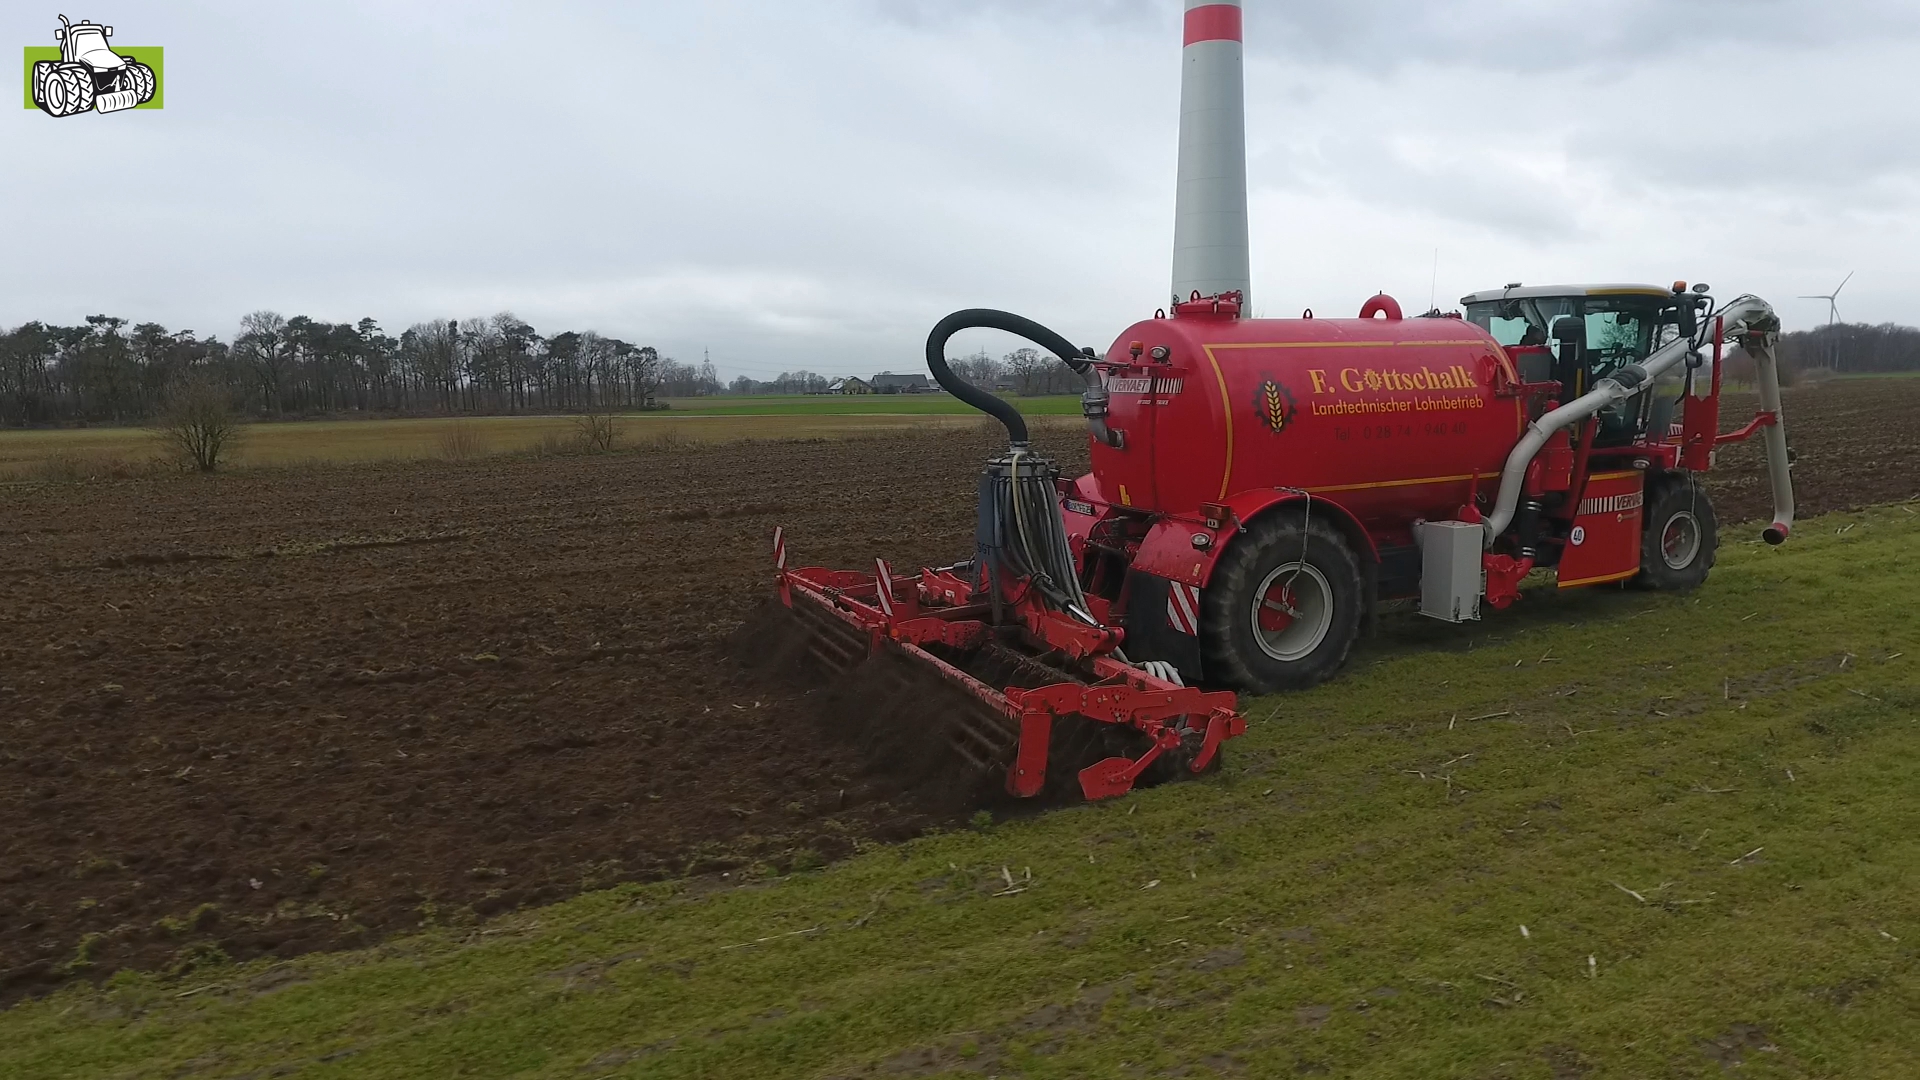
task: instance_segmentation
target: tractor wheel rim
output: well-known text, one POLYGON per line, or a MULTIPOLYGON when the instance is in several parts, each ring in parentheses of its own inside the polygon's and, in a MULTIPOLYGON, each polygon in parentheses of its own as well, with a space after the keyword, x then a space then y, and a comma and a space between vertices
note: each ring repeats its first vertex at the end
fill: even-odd
POLYGON ((1700 546, 1700 531, 1697 518, 1690 511, 1680 511, 1669 518, 1663 529, 1661 539, 1661 552, 1663 560, 1669 569, 1684 570, 1693 563, 1698 554, 1700 546))
POLYGON ((1274 568, 1255 591, 1250 613, 1250 622, 1255 642, 1267 656, 1282 662, 1296 662, 1311 654, 1325 639, 1332 625, 1334 612, 1333 591, 1326 577, 1313 565, 1290 561, 1274 568))

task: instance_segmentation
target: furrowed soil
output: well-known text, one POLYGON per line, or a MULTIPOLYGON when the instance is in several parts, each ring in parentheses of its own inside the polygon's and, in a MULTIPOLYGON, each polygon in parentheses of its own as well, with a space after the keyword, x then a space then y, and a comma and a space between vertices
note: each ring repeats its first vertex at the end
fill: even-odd
MULTIPOLYGON (((802 690, 778 691, 744 677, 727 644, 769 592, 771 528, 786 525, 796 563, 861 567, 880 554, 899 566, 950 562, 970 549, 974 474, 997 440, 984 428, 847 441, 753 443, 582 458, 365 466, 0 490, 0 1002, 130 966, 185 974, 198 963, 360 945, 425 925, 459 923, 623 880, 730 873, 753 864, 803 865, 954 822, 962 808, 891 779, 820 722, 802 690)), ((1913 497, 1920 489, 1920 380, 1846 382, 1788 393, 1801 515, 1913 497)), ((1708 483, 1723 523, 1766 517, 1769 510, 1757 443, 1728 450, 1708 483)), ((1072 471, 1086 466, 1073 428, 1042 428, 1042 444, 1072 471)), ((1729 399, 1729 422, 1753 406, 1729 399)))

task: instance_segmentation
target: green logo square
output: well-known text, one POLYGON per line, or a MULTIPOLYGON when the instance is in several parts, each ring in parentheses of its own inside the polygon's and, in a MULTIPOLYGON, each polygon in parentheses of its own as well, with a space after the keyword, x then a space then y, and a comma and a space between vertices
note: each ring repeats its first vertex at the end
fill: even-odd
MULTIPOLYGON (((112 47, 115 53, 130 60, 136 60, 154 71, 155 91, 151 100, 133 107, 137 109, 159 109, 163 107, 165 82, 163 48, 156 46, 121 45, 114 43, 112 47)), ((28 46, 24 48, 23 73, 25 109, 37 109, 34 99, 33 72, 34 64, 39 61, 57 61, 61 59, 61 50, 58 45, 50 46, 28 46)))

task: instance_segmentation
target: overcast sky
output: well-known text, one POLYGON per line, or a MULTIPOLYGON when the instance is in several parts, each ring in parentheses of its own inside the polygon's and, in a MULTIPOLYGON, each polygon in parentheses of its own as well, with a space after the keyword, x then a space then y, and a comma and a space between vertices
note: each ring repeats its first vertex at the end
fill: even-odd
MULTIPOLYGON (((58 12, 115 24, 118 47, 165 46, 166 109, 57 120, 17 106, 0 113, 0 326, 105 312, 231 338, 241 313, 262 308, 334 321, 373 316, 395 335, 415 320, 514 312, 543 332, 594 328, 696 363, 707 349, 724 375, 919 369, 926 328, 959 306, 1009 307, 1099 348, 1164 301, 1169 285, 1179 69, 1179 0, 701 0, 684 3, 171 2, 11 0, 0 11, 0 43, 50 46, 58 12)), ((1508 282, 1691 279, 1772 299, 1790 328, 1824 321, 1824 303, 1797 299, 1858 273, 1840 297, 1844 319, 1920 323, 1920 2, 1909 0, 1469 0, 1248 0, 1245 17, 1254 288, 1261 315, 1350 314, 1377 288, 1414 309, 1508 282)))

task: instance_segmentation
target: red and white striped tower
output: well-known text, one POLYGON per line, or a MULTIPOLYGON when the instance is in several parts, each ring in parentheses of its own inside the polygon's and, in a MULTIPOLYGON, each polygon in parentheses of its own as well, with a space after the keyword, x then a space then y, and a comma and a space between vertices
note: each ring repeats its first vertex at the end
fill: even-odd
POLYGON ((1251 313, 1243 73, 1241 0, 1185 0, 1183 63, 1172 293, 1175 303, 1186 300, 1196 290, 1204 297, 1235 290, 1243 294, 1242 315, 1251 313))

